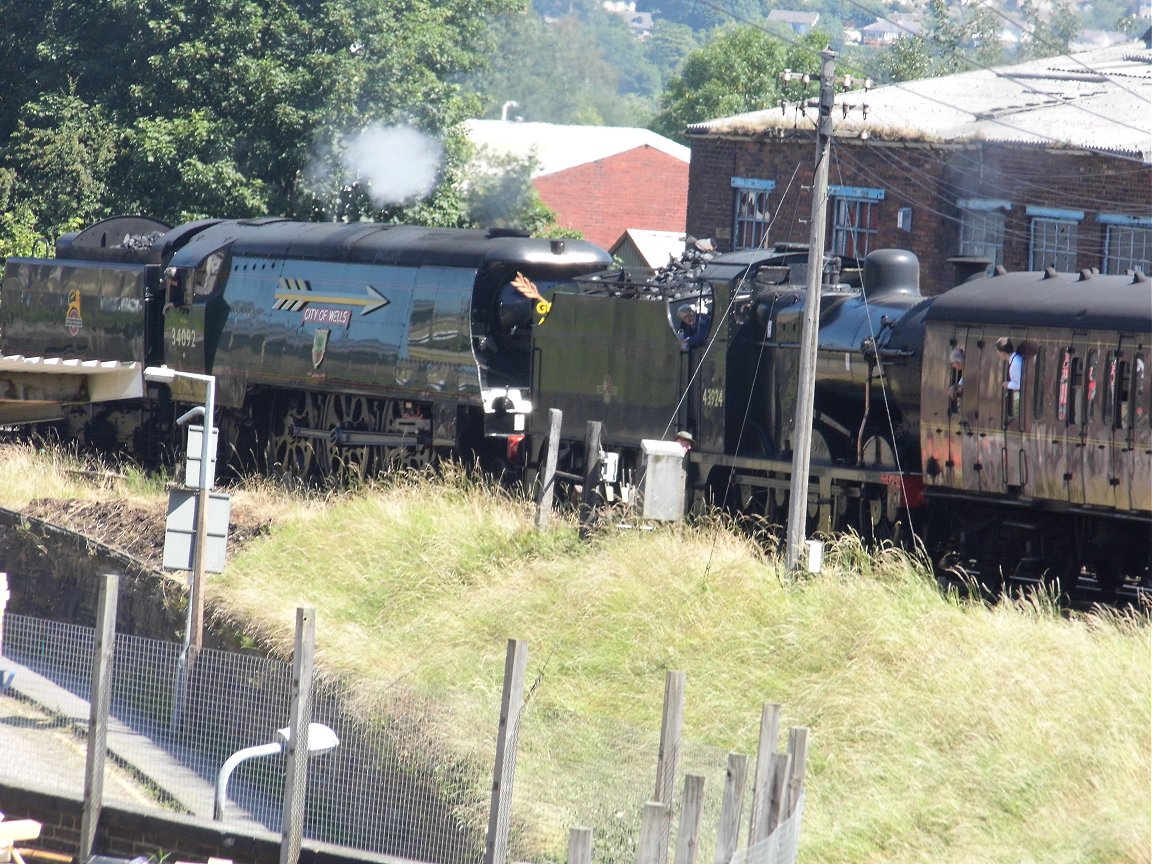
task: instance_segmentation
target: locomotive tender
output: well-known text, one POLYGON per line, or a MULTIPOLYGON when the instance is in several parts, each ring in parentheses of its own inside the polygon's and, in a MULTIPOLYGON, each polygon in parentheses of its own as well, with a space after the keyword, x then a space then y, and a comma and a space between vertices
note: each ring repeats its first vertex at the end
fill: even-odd
MULTIPOLYGON (((436 451, 480 454, 487 464, 534 472, 545 446, 547 408, 563 409, 560 451, 568 473, 583 473, 585 423, 601 420, 611 468, 604 483, 627 499, 642 470, 641 441, 688 429, 698 442, 687 463, 692 506, 713 503, 783 524, 790 505, 793 433, 808 251, 794 246, 716 256, 678 271, 637 276, 609 269, 609 256, 592 244, 471 231, 364 224, 306 224, 274 219, 199 222, 172 228, 141 217, 117 217, 60 239, 53 259, 8 259, 0 299, 0 424, 55 421, 69 438, 148 454, 171 439, 175 403, 199 404, 195 382, 145 386, 141 368, 155 364, 216 377, 221 438, 240 462, 309 478, 369 472, 383 465, 424 463, 436 451), (711 319, 706 342, 684 349, 674 331, 684 304, 711 319)), ((902 250, 878 250, 862 261, 828 259, 823 274, 810 485, 805 505, 811 530, 857 530, 867 539, 918 540, 944 565, 960 568, 993 587, 1006 577, 1058 579, 1065 589, 1086 575, 1109 593, 1134 582, 1148 587, 1152 532, 1152 389, 1146 380, 1152 355, 1152 297, 1146 277, 1046 272, 978 275, 938 296, 922 296, 916 257, 902 250), (1005 391, 1006 363, 993 349, 998 337, 1011 337, 1024 364, 1020 391, 1005 391), (961 395, 949 359, 957 347, 966 355, 961 395)))

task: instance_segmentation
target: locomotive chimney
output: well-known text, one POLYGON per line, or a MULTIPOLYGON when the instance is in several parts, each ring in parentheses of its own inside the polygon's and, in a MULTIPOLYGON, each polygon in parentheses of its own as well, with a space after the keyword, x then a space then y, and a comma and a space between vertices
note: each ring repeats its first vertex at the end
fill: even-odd
POLYGON ((565 246, 565 242, 561 239, 551 239, 551 252, 556 255, 564 254, 565 246))

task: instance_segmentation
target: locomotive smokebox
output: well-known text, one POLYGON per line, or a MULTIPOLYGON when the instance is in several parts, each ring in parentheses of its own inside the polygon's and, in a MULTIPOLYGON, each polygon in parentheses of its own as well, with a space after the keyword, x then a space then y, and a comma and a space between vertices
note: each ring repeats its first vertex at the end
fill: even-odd
POLYGON ((872 252, 865 258, 863 272, 863 287, 866 295, 873 298, 881 296, 897 295, 920 296, 919 275, 919 265, 917 257, 909 251, 896 249, 883 249, 872 252))

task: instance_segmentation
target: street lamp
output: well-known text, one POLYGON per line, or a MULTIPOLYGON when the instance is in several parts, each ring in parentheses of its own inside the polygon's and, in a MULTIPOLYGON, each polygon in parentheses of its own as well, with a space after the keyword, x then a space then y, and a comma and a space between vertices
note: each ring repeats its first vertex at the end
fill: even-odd
POLYGON ((163 365, 158 367, 146 367, 143 374, 146 381, 171 385, 178 377, 198 381, 205 385, 205 401, 202 408, 197 407, 180 417, 177 422, 183 424, 198 414, 203 414, 198 503, 196 514, 195 538, 190 585, 189 610, 185 636, 185 654, 190 643, 198 650, 202 645, 204 600, 203 595, 209 494, 213 484, 210 473, 216 376, 180 371, 163 365))
MULTIPOLYGON (((213 817, 214 821, 222 821, 226 798, 227 785, 231 775, 242 762, 255 758, 280 754, 291 741, 291 727, 286 727, 275 731, 276 740, 271 742, 242 749, 232 754, 222 766, 216 779, 213 817)), ((317 723, 309 723, 307 734, 307 750, 309 754, 318 754, 330 751, 339 745, 339 740, 335 732, 328 726, 317 723)))

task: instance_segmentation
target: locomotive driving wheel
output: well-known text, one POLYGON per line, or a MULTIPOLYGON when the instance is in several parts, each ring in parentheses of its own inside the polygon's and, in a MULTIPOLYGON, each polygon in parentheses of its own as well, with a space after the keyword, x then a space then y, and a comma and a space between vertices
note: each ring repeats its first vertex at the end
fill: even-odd
POLYGON ((346 394, 330 394, 325 398, 323 414, 318 428, 329 431, 329 437, 316 441, 316 457, 318 473, 326 479, 330 478, 342 483, 363 479, 371 474, 373 463, 373 448, 368 446, 341 446, 338 442, 338 437, 341 432, 371 431, 375 420, 371 408, 373 401, 365 397, 346 394))
POLYGON ((294 429, 317 429, 322 410, 322 396, 310 393, 296 393, 278 396, 273 402, 265 450, 265 460, 269 472, 288 478, 304 481, 310 480, 316 470, 316 449, 314 440, 296 435, 294 429))
POLYGON ((430 443, 431 421, 426 412, 420 405, 400 400, 386 400, 381 403, 377 418, 378 430, 386 434, 402 436, 403 444, 388 447, 386 451, 387 469, 392 470, 420 470, 432 463, 433 453, 430 443))

